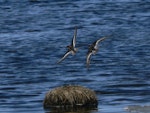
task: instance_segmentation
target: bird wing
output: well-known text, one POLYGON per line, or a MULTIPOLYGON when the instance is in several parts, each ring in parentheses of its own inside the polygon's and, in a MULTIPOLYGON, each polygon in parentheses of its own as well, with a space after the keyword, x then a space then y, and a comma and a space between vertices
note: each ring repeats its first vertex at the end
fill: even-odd
POLYGON ((87 54, 86 63, 87 67, 89 67, 90 62, 90 58, 92 54, 92 52, 90 52, 87 54))
POLYGON ((98 48, 99 41, 100 42, 106 38, 107 37, 105 37, 98 39, 95 43, 94 41, 95 45, 95 48, 98 48))
POLYGON ((69 52, 66 52, 64 56, 57 62, 57 64, 64 60, 70 53, 71 55, 71 51, 67 51, 69 52))
POLYGON ((72 41, 72 45, 74 49, 75 47, 76 41, 77 31, 77 27, 75 27, 74 35, 72 41))

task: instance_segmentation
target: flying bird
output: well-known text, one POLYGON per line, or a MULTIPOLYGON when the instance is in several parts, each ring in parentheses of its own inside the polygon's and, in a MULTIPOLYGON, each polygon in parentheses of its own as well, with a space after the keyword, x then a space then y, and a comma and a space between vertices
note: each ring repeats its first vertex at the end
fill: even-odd
POLYGON ((67 47, 68 50, 64 55, 57 63, 57 64, 61 62, 70 54, 75 55, 76 51, 77 53, 76 43, 77 29, 77 27, 75 27, 74 35, 70 46, 69 44, 67 47))
POLYGON ((105 39, 106 39, 106 37, 102 37, 104 38, 101 38, 96 41, 90 45, 88 51, 86 59, 86 64, 88 69, 89 68, 91 55, 93 54, 94 56, 98 51, 98 44, 105 39))

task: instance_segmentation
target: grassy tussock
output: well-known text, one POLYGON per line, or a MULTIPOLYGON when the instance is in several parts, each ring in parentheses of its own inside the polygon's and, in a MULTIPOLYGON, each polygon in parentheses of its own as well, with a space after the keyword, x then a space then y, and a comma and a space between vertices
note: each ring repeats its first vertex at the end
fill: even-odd
POLYGON ((56 88, 48 92, 45 97, 44 102, 44 107, 57 106, 97 106, 98 103, 97 100, 95 93, 95 92, 87 88, 81 86, 77 86, 67 85, 69 86, 64 86, 56 88))

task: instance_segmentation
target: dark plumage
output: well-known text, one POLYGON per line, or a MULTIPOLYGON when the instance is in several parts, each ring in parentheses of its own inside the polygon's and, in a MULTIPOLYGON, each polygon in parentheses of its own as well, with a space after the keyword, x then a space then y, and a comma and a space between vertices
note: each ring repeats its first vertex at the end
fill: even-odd
POLYGON ((68 51, 64 54, 64 56, 56 63, 60 63, 61 62, 70 54, 74 55, 77 51, 77 48, 75 47, 76 43, 77 29, 77 27, 75 27, 74 35, 72 41, 71 45, 67 46, 68 51))
POLYGON ((104 38, 101 38, 96 41, 90 45, 88 51, 86 59, 86 64, 88 69, 90 62, 90 58, 92 54, 95 55, 97 53, 98 49, 98 44, 106 38, 107 37, 102 37, 104 38))

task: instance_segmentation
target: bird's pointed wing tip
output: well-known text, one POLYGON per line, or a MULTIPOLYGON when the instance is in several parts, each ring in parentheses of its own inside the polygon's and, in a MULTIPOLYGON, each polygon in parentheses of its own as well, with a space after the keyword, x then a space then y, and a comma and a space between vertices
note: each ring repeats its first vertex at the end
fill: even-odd
POLYGON ((62 60, 62 57, 60 60, 56 62, 56 64, 60 64, 62 60))
POLYGON ((72 51, 67 51, 64 55, 57 63, 58 64, 62 62, 71 52, 72 51))
POLYGON ((90 62, 90 58, 92 54, 91 52, 87 54, 86 65, 87 68, 89 68, 90 62))

